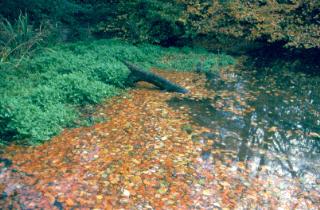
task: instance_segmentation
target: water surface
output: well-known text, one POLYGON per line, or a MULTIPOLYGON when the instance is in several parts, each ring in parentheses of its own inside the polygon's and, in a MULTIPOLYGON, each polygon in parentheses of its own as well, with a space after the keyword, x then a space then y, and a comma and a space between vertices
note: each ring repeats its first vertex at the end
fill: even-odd
POLYGON ((228 169, 239 169, 239 165, 247 171, 249 177, 245 182, 252 182, 257 179, 266 181, 279 194, 278 199, 288 203, 292 203, 300 198, 300 194, 312 192, 315 197, 309 197, 313 203, 319 204, 320 184, 320 76, 315 74, 311 75, 300 72, 294 72, 279 70, 249 70, 238 71, 231 69, 211 75, 206 88, 215 92, 214 97, 201 100, 195 100, 188 98, 174 98, 169 101, 170 105, 176 108, 183 107, 188 107, 194 124, 209 128, 211 132, 206 132, 199 135, 194 135, 192 139, 205 145, 209 141, 213 141, 213 146, 202 151, 202 160, 200 168, 210 168, 214 171, 215 164, 220 161, 228 169))

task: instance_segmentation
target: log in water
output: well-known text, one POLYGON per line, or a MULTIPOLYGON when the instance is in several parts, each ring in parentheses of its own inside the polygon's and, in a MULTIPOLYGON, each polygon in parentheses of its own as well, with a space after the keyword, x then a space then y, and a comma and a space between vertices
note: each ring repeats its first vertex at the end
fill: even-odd
POLYGON ((188 93, 188 90, 164 78, 151 72, 149 72, 128 61, 121 60, 128 68, 131 72, 128 78, 128 83, 131 85, 135 84, 136 82, 143 81, 153 84, 163 90, 169 91, 169 92, 188 93))

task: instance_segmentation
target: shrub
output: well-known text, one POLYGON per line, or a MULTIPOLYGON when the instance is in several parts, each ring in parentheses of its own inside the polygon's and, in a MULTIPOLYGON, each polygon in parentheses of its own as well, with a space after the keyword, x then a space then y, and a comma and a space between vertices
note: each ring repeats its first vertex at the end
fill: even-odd
POLYGON ((175 43, 180 37, 184 35, 184 30, 179 21, 179 17, 182 5, 177 1, 155 0, 137 0, 127 1, 122 0, 110 3, 93 4, 99 16, 97 23, 93 30, 96 35, 103 36, 121 37, 137 43, 145 41, 168 46, 175 43))
POLYGON ((320 28, 319 24, 320 18, 319 14, 320 2, 312 0, 301 1, 263 0, 243 1, 239 0, 229 1, 222 1, 198 0, 194 1, 186 0, 181 0, 186 5, 185 9, 182 13, 181 19, 185 24, 186 30, 191 35, 208 35, 212 34, 216 36, 243 38, 247 40, 262 41, 272 43, 283 43, 286 47, 306 49, 313 48, 320 48, 320 43, 319 32, 320 28))
POLYGON ((21 99, 9 98, 2 101, 0 105, 0 123, 1 131, 0 133, 3 138, 17 139, 21 139, 25 140, 29 144, 36 144, 48 139, 54 135, 58 134, 65 127, 73 125, 75 120, 77 117, 77 112, 72 108, 65 105, 59 103, 51 104, 45 104, 45 106, 41 107, 38 106, 27 99, 21 99))
POLYGON ((320 28, 319 24, 320 18, 319 13, 320 1, 309 0, 303 1, 263 0, 241 1, 243 0, 225 1, 199 0, 179 0, 175 1, 157 0, 136 0, 128 1, 120 0, 112 3, 102 3, 96 4, 92 2, 92 6, 98 11, 97 22, 93 30, 100 35, 123 37, 129 40, 140 42, 144 41, 169 46, 182 44, 187 45, 199 36, 213 37, 217 40, 228 40, 232 41, 235 38, 248 41, 257 41, 265 43, 281 43, 287 47, 295 49, 297 48, 301 49, 320 48, 319 32, 320 28))
POLYGON ((81 105, 92 104, 96 104, 100 103, 104 99, 115 95, 119 92, 114 86, 108 85, 100 81, 90 80, 88 78, 84 73, 80 72, 76 72, 74 73, 60 75, 50 82, 52 86, 56 86, 59 91, 64 97, 63 101, 73 104, 81 105))

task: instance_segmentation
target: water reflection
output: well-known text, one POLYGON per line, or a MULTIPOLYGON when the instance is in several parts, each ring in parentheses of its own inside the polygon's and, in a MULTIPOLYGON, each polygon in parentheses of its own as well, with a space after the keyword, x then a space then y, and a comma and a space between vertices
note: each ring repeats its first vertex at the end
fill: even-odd
MULTIPOLYGON (((199 101, 183 98, 175 98, 169 101, 170 105, 177 108, 181 106, 189 107, 192 118, 196 124, 210 128, 211 132, 192 137, 193 139, 204 143, 210 139, 214 142, 210 151, 206 150, 202 152, 202 159, 206 161, 212 158, 213 163, 218 160, 222 162, 231 161, 233 165, 240 162, 246 166, 251 176, 258 176, 269 179, 275 176, 290 180, 297 180, 303 190, 308 191, 316 191, 320 196, 320 93, 319 88, 320 76, 312 76, 301 73, 282 71, 245 71, 239 72, 228 70, 212 76, 209 81, 208 88, 216 92, 215 97, 199 101)), ((320 201, 312 201, 317 203, 320 201)))

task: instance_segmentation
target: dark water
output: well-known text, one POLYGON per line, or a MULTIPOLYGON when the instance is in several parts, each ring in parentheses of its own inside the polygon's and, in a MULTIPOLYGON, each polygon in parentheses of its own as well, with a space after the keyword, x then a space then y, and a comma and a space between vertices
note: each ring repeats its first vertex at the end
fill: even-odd
MULTIPOLYGON (((263 176, 267 179, 271 177, 279 177, 291 180, 298 180, 300 187, 303 191, 313 191, 320 196, 320 76, 298 72, 262 70, 257 71, 253 70, 245 71, 226 70, 211 76, 207 87, 215 93, 215 97, 199 101, 175 98, 168 103, 175 108, 182 106, 189 108, 191 118, 195 124, 209 128, 210 132, 193 137, 195 141, 199 141, 205 144, 209 139, 214 141, 212 148, 202 152, 202 159, 206 161, 211 159, 213 163, 217 160, 230 160, 234 163, 243 162, 251 176, 263 176)), ((282 187, 286 188, 285 183, 279 183, 282 187)))

